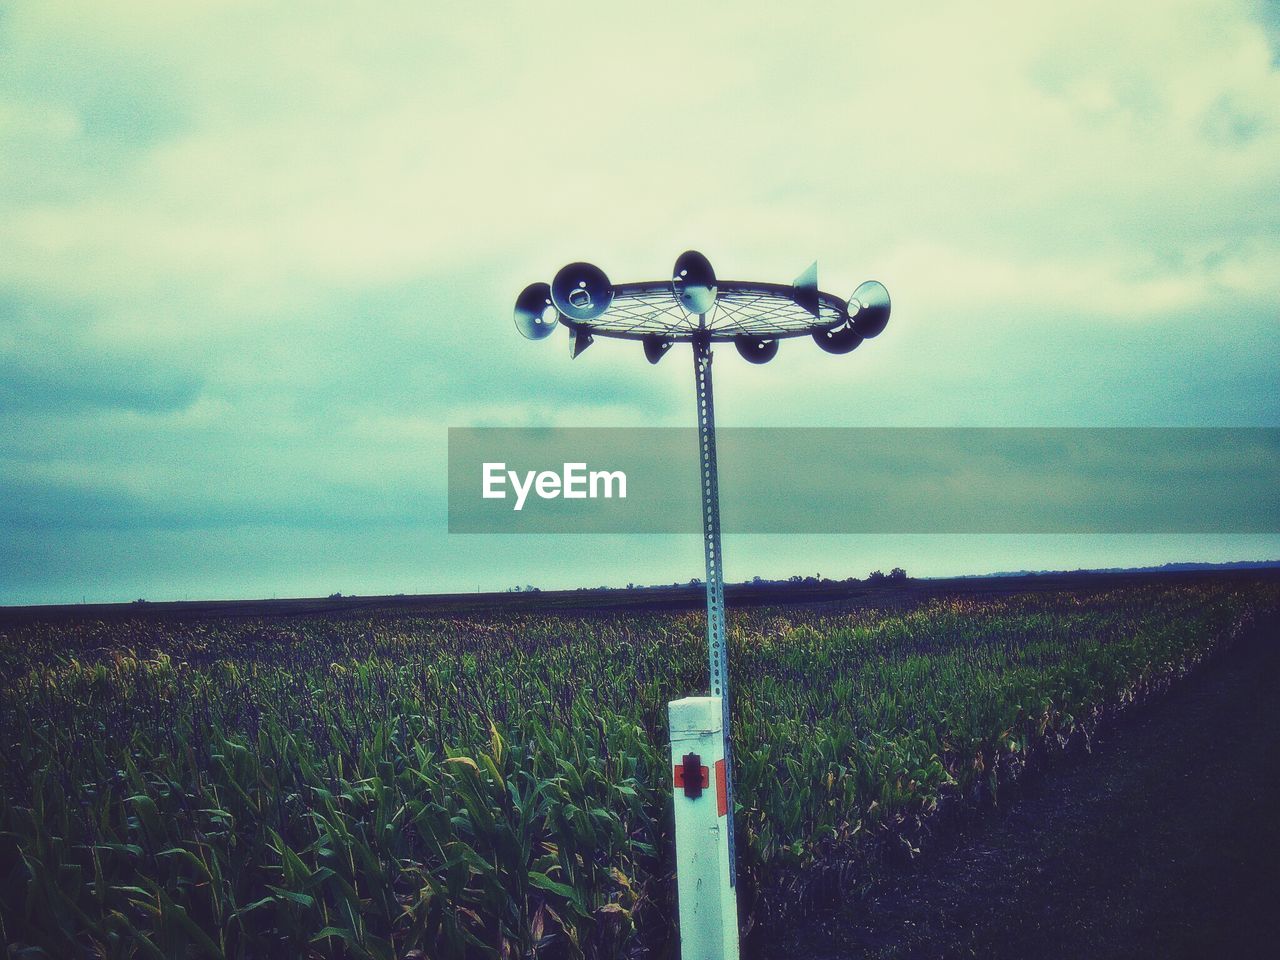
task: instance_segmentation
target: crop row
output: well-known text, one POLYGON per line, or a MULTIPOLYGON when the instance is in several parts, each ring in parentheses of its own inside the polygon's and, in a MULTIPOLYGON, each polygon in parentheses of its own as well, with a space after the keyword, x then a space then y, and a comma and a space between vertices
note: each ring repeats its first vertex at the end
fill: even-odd
MULTIPOLYGON (((0 633, 0 936, 24 957, 414 957, 635 956, 669 947, 674 924, 666 702, 705 687, 705 649, 700 615, 435 617, 375 616, 295 620, 34 624, 0 633)), ((1184 672, 1280 601, 1273 586, 1132 587, 1093 595, 1024 595, 984 601, 932 601, 908 612, 754 610, 730 614, 743 916, 747 928, 785 897, 793 879, 827 863, 855 864, 888 842, 912 853, 920 825, 946 799, 997 794, 1001 759, 1023 757, 1036 739, 1064 733, 1146 685, 1184 672)))

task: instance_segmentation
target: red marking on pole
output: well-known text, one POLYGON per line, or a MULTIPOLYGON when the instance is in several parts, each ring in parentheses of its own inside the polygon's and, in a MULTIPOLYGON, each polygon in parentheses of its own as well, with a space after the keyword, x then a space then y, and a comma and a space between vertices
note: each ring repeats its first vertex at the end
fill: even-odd
MULTIPOLYGON (((673 768, 673 774, 674 786, 682 789, 685 785, 684 765, 675 765, 673 768)), ((700 767, 701 779, 701 785, 704 789, 709 787, 709 769, 704 765, 700 767)), ((724 761, 719 761, 717 766, 722 766, 724 761)))
POLYGON ((725 761, 721 759, 716 761, 715 766, 717 800, 718 810, 718 816, 726 816, 727 812, 727 790, 725 761))

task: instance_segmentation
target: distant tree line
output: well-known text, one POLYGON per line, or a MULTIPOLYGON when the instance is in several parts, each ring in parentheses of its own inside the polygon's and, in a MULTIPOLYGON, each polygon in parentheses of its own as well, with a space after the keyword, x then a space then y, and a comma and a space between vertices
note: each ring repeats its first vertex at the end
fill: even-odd
MULTIPOLYGON (((786 584, 799 585, 830 585, 840 583, 851 585, 864 582, 874 585, 891 585, 905 583, 910 578, 903 567, 893 567, 887 575, 881 570, 873 570, 863 582, 855 577, 849 577, 843 580, 834 580, 823 577, 820 573, 810 576, 796 574, 784 580, 772 580, 754 576, 748 581, 743 581, 742 585, 762 586, 786 584)), ((703 586, 702 578, 693 577, 686 581, 675 581, 669 584, 639 585, 630 581, 624 588, 605 585, 591 587, 583 586, 576 588, 575 592, 606 592, 616 590, 637 591, 679 588, 699 588, 703 586)), ((508 593, 540 593, 541 589, 533 585, 517 586, 507 588, 508 593)))

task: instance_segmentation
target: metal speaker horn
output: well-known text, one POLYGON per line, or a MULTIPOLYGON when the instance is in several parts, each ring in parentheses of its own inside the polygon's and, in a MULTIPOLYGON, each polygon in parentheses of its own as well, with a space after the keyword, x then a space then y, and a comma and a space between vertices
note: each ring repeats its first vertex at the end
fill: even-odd
POLYGON ((650 334, 643 337, 643 347, 646 359, 652 364, 656 364, 662 359, 673 344, 673 341, 656 334, 650 334))
POLYGON ((873 338, 884 330, 889 319, 891 307, 890 299, 887 289, 877 281, 866 281, 857 287, 847 305, 847 310, 851 325, 861 338, 873 338))
POLYGON ((779 340, 745 335, 741 335, 734 338, 735 347, 743 358, 754 364, 765 364, 777 355, 779 347, 779 340))
POLYGON ((816 317, 819 315, 819 296, 817 276, 817 262, 815 261, 793 281, 793 289, 792 296, 795 302, 808 312, 816 317))
POLYGON ((672 284, 674 294, 687 312, 700 315, 708 313, 714 305, 717 295, 717 280, 713 269, 708 259, 702 253, 691 250, 680 255, 674 264, 672 284))
POLYGON ((575 321, 589 321, 604 313, 612 301, 614 292, 607 275, 599 268, 586 262, 576 262, 563 267, 555 276, 550 287, 553 304, 566 318, 575 321))
POLYGON ((514 315, 515 325, 518 331, 525 337, 531 340, 540 340, 550 335, 558 323, 559 315, 552 304, 550 287, 547 283, 532 283, 524 289, 516 300, 514 315))
POLYGON ((593 343, 594 337, 588 328, 570 328, 570 355, 571 359, 575 359, 593 343))
POLYGON ((847 322, 834 329, 817 329, 812 332, 813 339, 822 350, 833 354, 845 354, 851 352, 861 344, 863 337, 847 322))

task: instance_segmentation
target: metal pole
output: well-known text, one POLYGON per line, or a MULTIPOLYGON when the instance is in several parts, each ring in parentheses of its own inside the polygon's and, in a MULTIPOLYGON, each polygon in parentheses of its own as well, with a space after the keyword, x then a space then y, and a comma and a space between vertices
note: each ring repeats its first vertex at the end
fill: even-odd
POLYGON ((694 339, 695 376, 701 475, 707 606, 707 636, 711 695, 721 699, 725 768, 726 772, 727 828, 730 886, 736 886, 733 789, 727 637, 725 624, 722 557, 711 366, 712 358, 709 339, 694 339))

